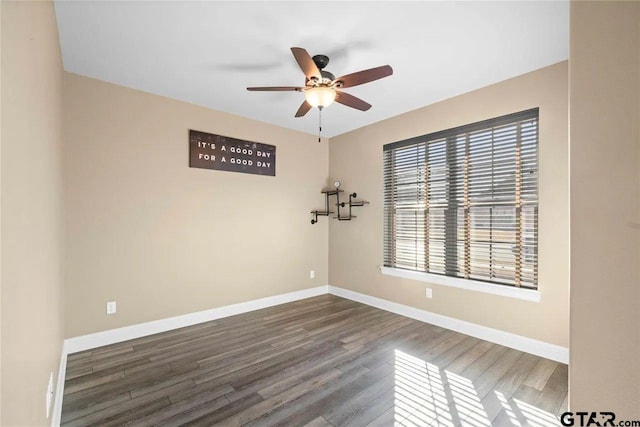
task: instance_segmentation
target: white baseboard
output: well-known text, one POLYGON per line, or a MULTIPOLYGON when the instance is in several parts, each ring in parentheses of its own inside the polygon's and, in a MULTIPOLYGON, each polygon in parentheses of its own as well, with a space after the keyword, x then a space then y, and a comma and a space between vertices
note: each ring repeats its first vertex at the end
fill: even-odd
POLYGON ((569 360, 569 349, 564 347, 529 338, 484 326, 434 313, 397 303, 337 287, 328 286, 328 293, 401 315, 488 341, 555 361, 567 364, 569 360))
POLYGON ((192 325, 299 300, 328 293, 408 317, 469 335, 502 345, 567 364, 569 356, 567 348, 465 321, 434 313, 334 286, 320 286, 313 288, 264 298, 183 315, 105 331, 67 339, 64 343, 64 358, 69 354, 192 325))
POLYGON ((269 307, 299 300, 328 293, 327 285, 303 290, 216 308, 129 326, 76 337, 65 340, 65 347, 68 354, 142 337, 205 322, 269 307))
POLYGON ((64 386, 66 374, 67 353, 66 345, 63 341, 63 346, 62 346, 60 363, 55 392, 54 401, 51 418, 51 426, 56 427, 60 426, 61 420, 62 403, 63 399, 64 386))

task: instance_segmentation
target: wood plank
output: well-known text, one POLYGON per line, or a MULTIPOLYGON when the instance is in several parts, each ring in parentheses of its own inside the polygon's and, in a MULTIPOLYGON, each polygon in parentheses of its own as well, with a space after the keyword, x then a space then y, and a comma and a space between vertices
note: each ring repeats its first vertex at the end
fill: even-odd
POLYGON ((339 353, 335 357, 323 360, 319 363, 313 360, 306 362, 313 366, 303 365, 297 374, 290 373, 286 370, 280 375, 273 377, 272 380, 258 385, 263 387, 257 392, 264 398, 268 398, 276 395, 302 381, 306 381, 309 378, 317 375, 317 373, 335 366, 342 366, 343 363, 354 358, 357 358, 359 354, 358 351, 351 351, 345 350, 339 353))
POLYGON ((139 419, 142 418, 148 414, 156 413, 163 409, 171 406, 171 402, 165 397, 163 397, 152 401, 144 403, 144 405, 138 405, 137 406, 124 411, 120 410, 117 414, 99 421, 98 424, 102 427, 110 427, 137 424, 139 419))
POLYGON ((145 426, 170 425, 174 423, 179 423, 190 418, 197 418, 203 413, 203 409, 206 408, 206 413, 212 412, 229 404, 228 400, 223 394, 221 390, 208 390, 210 391, 194 394, 184 399, 171 401, 171 405, 165 407, 141 418, 136 421, 136 426, 145 426))
POLYGON ((352 369, 334 380, 329 382, 323 387, 304 394, 275 411, 270 412, 255 420, 250 425, 256 426, 271 425, 304 425, 323 413, 327 408, 331 408, 343 401, 357 394, 360 389, 371 385, 385 377, 392 374, 394 368, 390 365, 384 365, 372 371, 361 367, 352 369))
POLYGON ((463 370, 459 375, 469 380, 473 381, 477 379, 505 353, 508 349, 502 346, 494 345, 485 353, 481 356, 473 363, 463 370))
POLYGON ((99 385, 112 382, 125 376, 125 371, 123 370, 111 374, 103 375, 96 376, 92 378, 81 378, 81 381, 77 379, 73 379, 67 382, 64 389, 64 394, 67 395, 98 386, 99 385))
POLYGON ((302 395, 320 387, 331 380, 337 378, 343 374, 340 370, 333 369, 314 377, 263 401, 232 416, 225 419, 225 425, 232 426, 241 426, 262 418, 302 395))
POLYGON ((538 390, 542 390, 546 384, 546 383, 556 368, 557 367, 557 363, 553 361, 546 359, 541 358, 538 362, 536 366, 525 380, 524 384, 528 386, 532 387, 538 390))
POLYGON ((183 412, 171 419, 165 421, 166 425, 200 426, 205 427, 211 426, 217 424, 223 424, 229 418, 245 409, 264 401, 257 393, 251 393, 235 400, 219 408, 217 404, 213 408, 208 405, 202 405, 186 413, 183 412))
POLYGON ((318 417, 305 425, 304 427, 333 427, 333 425, 329 423, 322 417, 318 417))
POLYGON ((566 379, 568 376, 568 365, 558 363, 554 371, 546 383, 546 384, 535 403, 536 408, 554 415, 559 411, 567 394, 566 379))
POLYGON ((377 418, 371 422, 365 425, 368 427, 386 427, 394 425, 400 425, 400 423, 404 417, 398 413, 398 411, 394 406, 386 411, 377 418))
POLYGON ((384 419, 384 414, 391 410, 395 411, 395 388, 390 388, 375 398, 370 405, 362 408, 358 408, 353 412, 349 416, 345 421, 344 426, 358 426, 369 425, 375 422, 384 419))
POLYGON ((447 371, 454 373, 459 374, 472 364, 493 347, 496 345, 487 341, 480 341, 469 350, 461 355, 453 361, 448 365, 446 367, 447 371))
POLYGON ((568 392, 556 414, 557 416, 561 416, 563 413, 568 411, 568 392))
POLYGON ((101 400, 81 409, 72 410, 67 407, 65 411, 63 411, 61 418, 61 422, 63 425, 75 419, 81 418, 109 407, 114 407, 131 399, 130 392, 123 392, 122 394, 114 396, 108 399, 101 400))
POLYGON ((462 355, 466 353, 473 347, 481 341, 478 338, 467 336, 462 335, 464 338, 452 347, 447 350, 443 353, 436 357, 431 360, 431 364, 432 363, 439 366, 447 366, 455 360, 462 355))
POLYGON ((170 366, 166 365, 141 372, 115 380, 109 383, 103 384, 74 393, 69 394, 64 396, 63 403, 63 410, 70 410, 72 411, 88 407, 97 402, 108 400, 125 392, 130 392, 132 388, 141 385, 146 385, 156 383, 158 377, 164 378, 162 374, 169 374, 171 370, 170 366))
POLYGON ((509 402, 513 395, 523 383, 525 379, 538 362, 539 358, 529 354, 523 354, 512 367, 500 380, 482 399, 481 404, 488 420, 500 426, 499 421, 495 421, 498 415, 506 409, 510 402, 509 402))
POLYGON ((334 425, 344 426, 356 424, 365 425, 373 421, 393 406, 395 395, 394 387, 395 383, 393 375, 387 375, 383 379, 364 387, 353 396, 344 400, 329 408, 324 413, 324 418, 334 425))

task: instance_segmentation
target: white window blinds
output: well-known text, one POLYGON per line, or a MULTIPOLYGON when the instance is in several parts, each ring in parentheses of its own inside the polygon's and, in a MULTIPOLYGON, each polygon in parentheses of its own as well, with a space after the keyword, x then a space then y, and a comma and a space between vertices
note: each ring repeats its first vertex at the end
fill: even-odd
POLYGON ((538 193, 538 108, 390 144, 384 145, 384 266, 392 267, 533 289, 537 288, 538 193))

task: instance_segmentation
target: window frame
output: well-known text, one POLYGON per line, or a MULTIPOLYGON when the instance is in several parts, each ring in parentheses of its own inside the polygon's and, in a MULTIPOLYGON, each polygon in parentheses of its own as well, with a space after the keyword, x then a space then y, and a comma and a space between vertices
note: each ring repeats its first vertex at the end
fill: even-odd
MULTIPOLYGON (((383 203, 384 207, 383 246, 383 266, 380 267, 382 274, 501 295, 532 301, 540 301, 538 277, 539 261, 537 254, 539 243, 538 221, 539 197, 539 107, 482 121, 383 145, 383 203), (467 136, 466 146, 470 147, 469 137, 473 132, 493 130, 506 125, 516 125, 517 130, 516 137, 519 143, 523 131, 519 124, 531 120, 535 120, 535 141, 534 145, 535 159, 535 189, 533 202, 528 201, 528 206, 533 206, 534 255, 532 280, 527 287, 520 287, 521 273, 519 277, 515 270, 513 284, 488 280, 478 280, 469 276, 469 269, 465 266, 465 277, 450 274, 448 270, 444 273, 436 273, 424 270, 429 269, 429 259, 424 259, 424 268, 416 265, 416 269, 398 267, 398 260, 395 256, 397 245, 395 230, 389 230, 389 224, 397 221, 397 202, 393 199, 393 214, 388 213, 389 197, 387 187, 392 186, 394 192, 392 196, 396 195, 399 187, 392 182, 394 176, 389 177, 388 173, 395 173, 399 167, 393 163, 389 172, 387 162, 393 162, 393 158, 387 159, 387 152, 414 146, 418 150, 421 143, 427 152, 429 144, 444 140, 446 149, 449 150, 450 140, 467 136)), ((520 210, 523 205, 519 203, 524 193, 514 189, 514 206, 520 214, 519 220, 514 222, 514 233, 520 237, 515 241, 520 242, 515 259, 519 265, 524 258, 525 239, 522 235, 526 225, 520 222, 524 214, 520 210)), ((524 154, 517 152, 514 168, 514 179, 520 180, 518 173, 522 173, 522 169, 518 170, 524 154)), ((432 200, 429 187, 425 187, 429 198, 425 199, 424 216, 428 221, 429 203, 432 200)), ((447 186, 451 186, 451 164, 448 154, 445 159, 447 170, 447 186)), ((416 243, 428 240, 431 223, 425 226, 425 235, 415 238, 416 243)), ((447 198, 445 210, 460 208, 455 201, 447 198)), ((467 227, 463 239, 471 239, 471 231, 467 227)), ((442 265, 451 262, 447 255, 442 255, 442 265)), ((444 240, 451 240, 451 230, 447 230, 444 240)), ((492 174, 491 183, 492 192, 497 184, 492 174)), ((492 147, 497 143, 492 133, 491 141, 492 147)), ((465 163, 470 156, 468 147, 465 156, 465 163)), ((494 209, 501 205, 494 203, 488 206, 494 209)), ((424 179, 424 185, 431 185, 431 181, 424 179)), ((470 187, 464 189, 466 198, 470 187)), ((458 239, 459 233, 455 232, 454 238, 458 239)), ((451 247, 445 242, 446 249, 451 247)), ((470 257, 467 251, 464 257, 470 257)), ((464 173, 471 173, 469 168, 464 173)), ((454 185, 460 183, 454 180, 454 185)), ((467 202, 467 212, 470 206, 467 202)), ((497 241, 491 240, 491 245, 497 241)), ((418 181, 417 186, 423 181, 418 181)))

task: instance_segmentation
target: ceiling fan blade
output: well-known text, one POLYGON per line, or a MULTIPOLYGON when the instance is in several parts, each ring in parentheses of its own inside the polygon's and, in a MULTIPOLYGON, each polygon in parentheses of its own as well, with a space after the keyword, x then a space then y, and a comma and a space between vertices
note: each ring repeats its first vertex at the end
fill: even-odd
POLYGON ((248 87, 247 90, 250 91, 300 91, 304 88, 300 87, 283 86, 281 87, 248 87))
POLYGON ((314 77, 317 79, 321 79, 321 74, 318 68, 312 58, 306 50, 302 48, 296 47, 292 47, 291 50, 298 64, 308 79, 314 77))
POLYGON ((362 111, 366 111, 371 108, 371 104, 369 104, 361 99, 354 96, 345 92, 341 92, 337 91, 335 101, 349 107, 357 109, 362 111))
POLYGON ((334 81, 343 83, 340 87, 346 88, 356 86, 383 78, 393 74, 393 69, 388 65, 382 66, 365 70, 339 77, 334 81))
POLYGON ((301 117, 305 115, 312 107, 309 103, 305 100, 301 105, 295 115, 295 117, 301 117))

